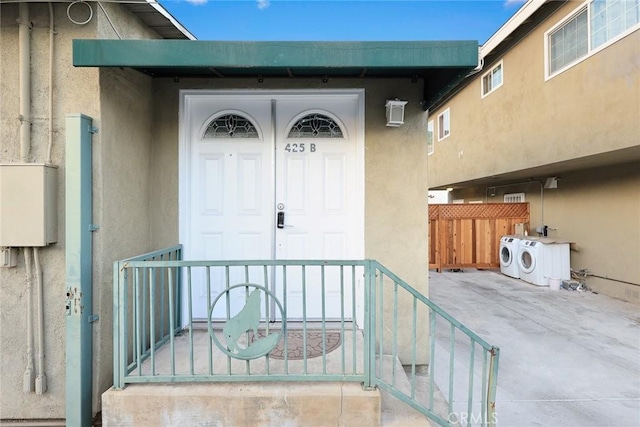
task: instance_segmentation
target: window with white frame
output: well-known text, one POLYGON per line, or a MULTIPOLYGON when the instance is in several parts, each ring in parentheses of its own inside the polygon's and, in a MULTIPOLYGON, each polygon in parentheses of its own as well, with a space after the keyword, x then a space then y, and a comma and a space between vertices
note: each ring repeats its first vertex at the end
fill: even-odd
POLYGON ((434 153, 435 146, 434 145, 434 121, 432 120, 428 122, 427 127, 427 141, 428 155, 430 155, 434 153))
POLYGON ((640 0, 593 0, 590 5, 591 43, 591 48, 595 49, 620 35, 632 27, 637 26, 640 21, 640 0))
POLYGON ((438 117, 438 140, 444 139, 450 135, 450 109, 446 109, 445 111, 441 113, 438 117))
POLYGON ((566 18, 550 30, 545 33, 545 44, 547 60, 546 73, 547 79, 577 63, 628 34, 640 28, 640 0, 588 0, 566 18))
POLYGON ((581 58, 588 53, 588 9, 585 7, 548 36, 549 52, 549 74, 552 74, 581 58))
POLYGON ((486 73, 482 77, 482 97, 484 97, 492 92, 498 88, 503 85, 503 61, 501 60, 498 64, 493 67, 486 73))

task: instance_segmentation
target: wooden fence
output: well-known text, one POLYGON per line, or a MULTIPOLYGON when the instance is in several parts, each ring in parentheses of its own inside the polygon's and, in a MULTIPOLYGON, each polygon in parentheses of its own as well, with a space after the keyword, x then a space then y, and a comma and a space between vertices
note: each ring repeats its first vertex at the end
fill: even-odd
POLYGON ((529 230, 529 203, 490 203, 488 204, 441 204, 429 205, 429 231, 430 235, 429 268, 439 271, 443 269, 476 268, 496 268, 500 266, 499 257, 500 238, 504 235, 515 234, 517 223, 524 223, 524 230, 529 230))

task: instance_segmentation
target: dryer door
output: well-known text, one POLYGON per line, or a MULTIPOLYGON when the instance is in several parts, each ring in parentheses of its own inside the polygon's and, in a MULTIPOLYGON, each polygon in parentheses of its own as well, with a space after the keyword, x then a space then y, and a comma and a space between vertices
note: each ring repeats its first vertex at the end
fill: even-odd
POLYGON ((521 249, 518 260, 519 266, 522 272, 529 274, 535 269, 536 261, 534 253, 525 247, 521 249))
POLYGON ((511 247, 505 245, 501 247, 500 256, 500 263, 502 267, 506 267, 510 266, 513 261, 513 252, 511 248, 511 247))

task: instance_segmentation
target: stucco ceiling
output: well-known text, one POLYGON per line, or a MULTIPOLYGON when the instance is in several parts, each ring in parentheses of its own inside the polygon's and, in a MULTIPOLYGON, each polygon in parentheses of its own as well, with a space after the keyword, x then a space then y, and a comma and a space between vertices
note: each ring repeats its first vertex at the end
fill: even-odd
POLYGON ((497 186, 514 182, 520 182, 531 180, 541 179, 552 176, 560 176, 564 173, 602 167, 612 166, 617 164, 636 163, 640 169, 640 145, 628 148, 552 163, 526 169, 509 172, 471 180, 447 184, 446 186, 435 188, 431 190, 442 189, 449 187, 456 188, 497 186))

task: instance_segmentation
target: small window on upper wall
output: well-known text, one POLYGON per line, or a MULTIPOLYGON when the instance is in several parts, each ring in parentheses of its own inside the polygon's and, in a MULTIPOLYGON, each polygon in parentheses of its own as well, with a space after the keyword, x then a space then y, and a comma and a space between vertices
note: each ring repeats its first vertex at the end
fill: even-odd
POLYGON ((445 111, 438 116, 438 140, 446 139, 450 134, 450 109, 446 109, 445 111))
POLYGON ((482 97, 486 96, 498 88, 503 85, 503 62, 502 60, 493 67, 486 73, 482 77, 482 97))
POLYGON ((434 153, 434 121, 432 120, 428 122, 427 127, 427 139, 428 155, 430 155, 434 153))

